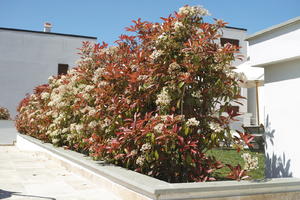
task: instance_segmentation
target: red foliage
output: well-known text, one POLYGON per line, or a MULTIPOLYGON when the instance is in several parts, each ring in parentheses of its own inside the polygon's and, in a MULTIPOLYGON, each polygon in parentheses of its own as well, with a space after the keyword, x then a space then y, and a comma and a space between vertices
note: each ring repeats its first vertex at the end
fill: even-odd
MULTIPOLYGON (((130 35, 121 35, 116 42, 116 46, 110 47, 105 43, 92 45, 86 41, 81 49, 82 63, 71 73, 64 76, 53 78, 55 85, 50 80, 50 86, 44 85, 37 87, 34 94, 25 98, 21 103, 18 109, 20 113, 17 124, 18 129, 22 132, 69 148, 87 152, 96 159, 103 159, 109 162, 170 182, 181 182, 213 180, 212 172, 223 166, 215 158, 207 156, 206 152, 215 147, 225 140, 234 140, 229 134, 229 123, 238 115, 232 111, 232 103, 240 98, 238 81, 234 74, 230 65, 238 48, 231 45, 220 46, 216 41, 220 38, 220 29, 225 26, 224 22, 218 21, 214 24, 205 23, 199 14, 193 15, 180 12, 163 19, 164 23, 160 24, 137 20, 126 30, 132 32, 130 35), (56 102, 42 97, 45 92, 67 101, 69 105, 58 106, 56 102), (87 90, 87 86, 92 86, 92 90, 87 90)), ((247 144, 251 141, 251 137, 240 135, 247 144)))

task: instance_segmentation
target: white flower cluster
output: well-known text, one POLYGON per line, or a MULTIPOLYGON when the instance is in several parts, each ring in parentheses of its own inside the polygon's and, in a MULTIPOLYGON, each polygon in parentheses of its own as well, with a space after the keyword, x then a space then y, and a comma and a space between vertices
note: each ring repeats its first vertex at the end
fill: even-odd
POLYGON ((201 123, 197 120, 196 119, 195 117, 188 119, 186 123, 186 124, 188 127, 193 126, 197 126, 201 123))
POLYGON ((210 128, 211 129, 215 132, 219 132, 223 131, 223 129, 220 125, 220 124, 214 122, 210 122, 209 126, 210 128))
POLYGON ((129 153, 133 156, 137 155, 138 151, 137 153, 137 150, 133 150, 129 153))
MULTIPOLYGON (((94 86, 82 84, 76 85, 76 81, 78 77, 77 72, 73 69, 73 74, 70 78, 70 76, 64 76, 60 78, 62 79, 50 79, 53 81, 49 81, 50 88, 54 88, 49 95, 46 93, 42 93, 42 99, 47 99, 49 98, 48 106, 53 106, 58 108, 59 109, 66 106, 70 105, 71 103, 74 99, 76 94, 82 93, 83 94, 88 94, 94 87, 94 86)), ((83 96, 87 97, 86 95, 83 96)), ((76 103, 76 98, 75 101, 76 103)))
POLYGON ((100 87, 102 87, 108 85, 108 82, 106 81, 100 81, 98 85, 100 87))
POLYGON ((70 123, 69 131, 70 129, 70 133, 75 135, 78 134, 82 133, 84 128, 82 124, 72 123, 71 125, 70 123))
POLYGON ((170 118, 172 119, 175 117, 172 115, 160 115, 161 120, 165 122, 170 118))
POLYGON ((138 81, 142 81, 147 79, 149 77, 146 75, 139 75, 137 79, 138 81))
POLYGON ((136 161, 136 164, 140 166, 143 166, 144 163, 146 158, 144 155, 142 155, 138 157, 136 161))
POLYGON ((110 47, 103 49, 102 52, 107 54, 112 55, 117 52, 119 47, 117 46, 110 46, 110 47))
POLYGON ((57 144, 61 141, 57 138, 53 138, 52 141, 53 144, 57 144))
POLYGON ((167 40, 168 38, 167 34, 165 33, 163 33, 157 37, 157 43, 159 43, 167 40))
POLYGON ((102 75, 103 75, 104 69, 105 68, 100 67, 98 68, 94 71, 94 75, 93 76, 92 81, 95 83, 99 82, 102 75))
POLYGON ((245 153, 240 156, 244 159, 245 164, 244 167, 245 170, 251 170, 258 169, 258 157, 254 157, 254 156, 252 157, 249 153, 245 153))
POLYGON ((217 69, 221 70, 231 78, 236 80, 239 81, 243 82, 247 81, 247 78, 243 72, 237 72, 233 70, 231 65, 229 64, 221 66, 220 67, 219 65, 217 69))
POLYGON ((160 57, 163 53, 163 51, 161 50, 154 50, 150 56, 151 59, 154 60, 155 60, 160 57))
POLYGON ((178 21, 177 20, 174 24, 174 27, 176 31, 178 31, 183 27, 184 27, 183 23, 178 21))
MULTIPOLYGON (((97 111, 93 106, 87 106, 81 107, 73 111, 73 115, 77 118, 81 118, 82 117, 90 122, 85 128, 82 123, 76 122, 74 123, 71 118, 72 117, 69 113, 70 109, 78 102, 82 101, 82 97, 88 102, 95 94, 94 89, 96 84, 89 84, 85 81, 79 82, 79 80, 82 80, 83 72, 75 69, 70 69, 67 75, 59 77, 61 79, 56 79, 52 77, 49 78, 49 84, 50 88, 54 88, 49 92, 51 93, 44 92, 40 95, 42 99, 48 100, 48 106, 52 107, 51 110, 46 113, 45 112, 45 116, 50 116, 53 120, 48 129, 46 133, 52 137, 53 143, 57 143, 61 140, 58 138, 67 138, 67 141, 71 142, 73 140, 77 138, 76 134, 81 134, 88 129, 93 129, 98 125, 107 126, 108 121, 104 121, 103 124, 99 124, 94 118, 97 111)), ((86 62, 90 62, 90 59, 85 59, 80 62, 81 66, 86 62)), ((95 70, 98 74, 101 73, 101 70, 95 70)))
POLYGON ((83 125, 81 124, 77 124, 75 127, 75 128, 77 132, 77 133, 81 133, 83 129, 83 125))
POLYGON ((155 127, 154 125, 154 130, 158 133, 162 133, 162 132, 164 125, 163 123, 161 123, 157 124, 155 127))
POLYGON ((162 122, 167 122, 169 120, 173 121, 173 120, 177 121, 181 121, 185 119, 185 116, 183 115, 173 115, 175 114, 169 115, 160 115, 156 114, 155 118, 159 118, 157 119, 164 121, 162 122))
POLYGON ((69 128, 63 128, 62 133, 67 133, 71 130, 69 128))
POLYGON ((111 125, 111 120, 107 118, 104 119, 104 120, 100 122, 100 126, 103 130, 104 129, 111 125))
POLYGON ((95 128, 96 127, 98 123, 95 121, 91 121, 93 122, 90 122, 88 126, 91 128, 95 128))
POLYGON ((180 8, 178 13, 182 15, 182 14, 192 16, 206 16, 210 15, 209 11, 201 6, 185 6, 180 8))
POLYGON ((146 143, 144 144, 143 144, 140 150, 140 151, 145 152, 149 150, 151 150, 152 147, 150 143, 146 143))
POLYGON ((130 67, 132 71, 136 71, 138 68, 138 66, 136 65, 131 65, 128 67, 130 67))
POLYGON ((202 96, 201 91, 199 90, 197 91, 196 91, 192 93, 192 97, 200 99, 202 96))
POLYGON ((50 96, 51 95, 47 92, 42 92, 41 95, 41 99, 48 99, 50 96))
POLYGON ((167 106, 169 105, 171 101, 171 97, 169 95, 166 87, 164 87, 161 92, 161 93, 157 95, 156 104, 156 105, 161 106, 167 106))
POLYGON ((76 61, 75 60, 75 64, 78 66, 86 65, 88 63, 92 63, 93 59, 92 61, 92 58, 88 57, 80 59, 76 61))

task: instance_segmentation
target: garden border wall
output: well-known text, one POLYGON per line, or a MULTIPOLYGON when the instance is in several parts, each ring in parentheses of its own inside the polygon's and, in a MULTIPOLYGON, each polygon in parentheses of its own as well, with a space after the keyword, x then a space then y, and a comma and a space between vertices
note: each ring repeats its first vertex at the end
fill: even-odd
POLYGON ((106 164, 102 161, 94 161, 90 158, 82 154, 59 147, 55 147, 51 144, 42 142, 34 138, 18 133, 16 146, 22 150, 36 151, 36 153, 46 155, 47 157, 56 161, 70 171, 81 175, 98 184, 102 187, 113 193, 121 199, 128 200, 177 200, 181 199, 208 200, 225 200, 234 199, 238 200, 263 199, 270 199, 274 200, 285 199, 293 200, 300 199, 300 179, 294 178, 280 178, 255 181, 222 181, 199 183, 168 183, 139 173, 116 166, 106 164))

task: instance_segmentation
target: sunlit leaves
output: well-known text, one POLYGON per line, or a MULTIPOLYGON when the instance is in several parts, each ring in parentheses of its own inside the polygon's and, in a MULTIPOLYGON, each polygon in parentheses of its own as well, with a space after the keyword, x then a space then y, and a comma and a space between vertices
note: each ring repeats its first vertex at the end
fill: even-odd
MULTIPOLYGON (((170 182, 186 182, 214 180, 211 173, 222 165, 212 157, 206 156, 206 151, 212 148, 217 147, 224 141, 235 141, 237 145, 242 139, 247 145, 253 139, 249 136, 241 133, 239 138, 235 138, 230 134, 229 123, 239 114, 234 111, 232 103, 239 100, 238 80, 233 76, 230 64, 233 59, 237 48, 231 45, 220 46, 216 41, 220 36, 221 29, 225 26, 224 22, 218 21, 214 24, 206 23, 198 12, 193 16, 190 12, 175 14, 162 19, 163 23, 153 23, 137 19, 126 29, 130 34, 120 36, 113 46, 108 47, 107 43, 97 44, 83 43, 80 54, 82 58, 74 69, 64 76, 53 77, 47 85, 37 87, 34 96, 27 97, 21 102, 17 124, 21 132, 52 142, 56 145, 63 146, 89 154, 95 159, 100 159, 170 182), (50 98, 42 99, 42 92, 47 92, 50 98), (51 115, 47 116, 48 111, 51 115)), ((230 176, 239 180, 243 175, 234 173, 230 176)))

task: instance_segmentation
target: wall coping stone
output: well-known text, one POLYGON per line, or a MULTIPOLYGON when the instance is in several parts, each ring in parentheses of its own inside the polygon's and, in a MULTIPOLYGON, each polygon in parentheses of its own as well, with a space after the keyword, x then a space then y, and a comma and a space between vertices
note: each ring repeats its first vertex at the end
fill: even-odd
POLYGON ((108 179, 113 182, 152 199, 166 200, 185 199, 199 199, 223 197, 244 196, 262 194, 282 193, 291 192, 300 192, 300 178, 277 178, 260 180, 244 181, 221 181, 189 183, 170 183, 163 181, 117 166, 107 164, 103 161, 94 161, 89 157, 80 153, 65 149, 61 147, 55 147, 49 143, 45 143, 32 137, 18 133, 18 136, 42 148, 60 156, 80 166, 108 179))

